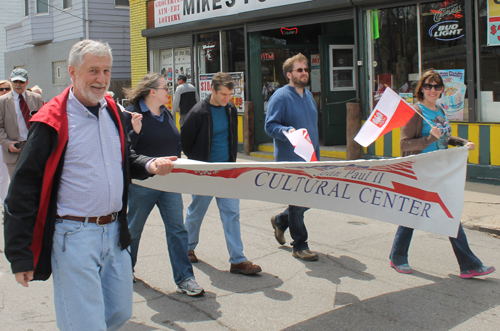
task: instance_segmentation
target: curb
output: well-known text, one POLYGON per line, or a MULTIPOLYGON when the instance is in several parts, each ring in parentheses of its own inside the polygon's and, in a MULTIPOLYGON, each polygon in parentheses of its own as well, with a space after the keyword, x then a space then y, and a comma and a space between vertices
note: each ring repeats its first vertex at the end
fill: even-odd
POLYGON ((478 231, 492 234, 500 237, 500 229, 498 228, 491 228, 493 227, 486 226, 479 224, 469 224, 469 222, 462 223, 462 225, 465 228, 478 231))

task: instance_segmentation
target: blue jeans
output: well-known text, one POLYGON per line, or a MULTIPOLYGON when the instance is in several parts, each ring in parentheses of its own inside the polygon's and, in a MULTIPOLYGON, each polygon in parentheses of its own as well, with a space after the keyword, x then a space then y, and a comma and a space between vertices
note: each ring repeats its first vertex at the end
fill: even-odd
POLYGON ((309 208, 297 206, 289 205, 289 207, 282 213, 276 216, 276 226, 282 231, 286 231, 287 228, 289 228, 291 236, 293 240, 292 245, 294 251, 298 251, 302 250, 309 249, 307 242, 308 238, 308 233, 304 223, 304 214, 309 208))
MULTIPOLYGON (((462 226, 460 224, 457 238, 449 238, 458 262, 461 272, 476 269, 482 266, 482 262, 477 258, 471 250, 468 244, 467 238, 462 226)), ((396 265, 401 265, 408 264, 408 252, 412 237, 413 229, 401 226, 399 226, 396 234, 390 256, 390 260, 396 265)))
MULTIPOLYGON (((233 264, 238 264, 247 260, 243 253, 243 246, 241 237, 239 217, 239 199, 221 198, 216 197, 216 200, 223 226, 228 252, 230 257, 229 262, 233 264)), ((188 250, 194 250, 199 242, 199 234, 202 222, 204 217, 213 197, 211 196, 192 195, 192 201, 187 210, 185 221, 185 225, 188 232, 188 239, 189 241, 188 250)))
POLYGON ((128 250, 122 250, 119 244, 119 225, 117 221, 101 226, 91 223, 56 219, 52 256, 52 272, 54 287, 54 300, 58 329, 63 330, 79 330, 83 331, 92 330, 100 331, 109 330, 117 330, 127 322, 132 315, 132 304, 133 286, 130 254, 128 250))
POLYGON ((129 207, 127 217, 132 240, 130 245, 132 258, 132 265, 135 266, 137 259, 139 244, 145 223, 154 206, 158 206, 164 224, 169 255, 175 283, 178 284, 187 279, 194 278, 192 266, 187 253, 187 245, 188 241, 187 232, 184 226, 183 219, 183 205, 181 193, 164 192, 132 184, 129 186, 128 205, 129 207))

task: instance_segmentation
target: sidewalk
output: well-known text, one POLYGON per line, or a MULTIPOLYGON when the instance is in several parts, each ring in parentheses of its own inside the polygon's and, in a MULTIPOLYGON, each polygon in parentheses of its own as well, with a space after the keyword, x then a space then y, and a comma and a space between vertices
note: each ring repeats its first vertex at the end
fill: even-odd
POLYGON ((463 227, 470 229, 491 233, 500 238, 500 185, 490 185, 481 183, 467 182, 465 188, 463 211, 461 220, 463 227))

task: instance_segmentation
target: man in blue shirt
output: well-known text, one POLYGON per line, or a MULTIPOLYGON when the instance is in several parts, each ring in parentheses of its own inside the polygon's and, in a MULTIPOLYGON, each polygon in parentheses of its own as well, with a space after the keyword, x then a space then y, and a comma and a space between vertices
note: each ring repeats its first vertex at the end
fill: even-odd
MULTIPOLYGON (((289 83, 275 92, 269 100, 265 124, 265 130, 268 136, 274 139, 274 153, 276 161, 304 161, 300 156, 294 153, 294 148, 285 136, 283 132, 291 132, 303 128, 307 129, 318 159, 320 155, 319 146, 318 121, 317 106, 310 91, 304 88, 309 82, 309 70, 306 57, 300 53, 284 61, 283 72, 289 83)), ((288 227, 292 238, 293 251, 292 255, 297 258, 308 261, 314 261, 318 260, 318 255, 310 251, 307 243, 308 235, 304 222, 304 214, 309 208, 290 205, 284 212, 271 218, 271 223, 275 233, 276 240, 282 245, 286 242, 284 233, 288 227)))
MULTIPOLYGON (((237 111, 235 107, 230 101, 234 87, 234 81, 230 75, 220 72, 212 77, 211 95, 195 105, 189 112, 181 128, 181 142, 184 153, 190 159, 207 162, 236 162, 237 148, 237 111)), ((239 199, 216 198, 223 225, 226 242, 231 264, 230 273, 253 274, 261 272, 260 266, 254 264, 244 256, 240 230, 239 213, 239 199)), ((194 251, 198 243, 201 224, 211 201, 213 196, 192 195, 193 200, 188 208, 185 219, 185 225, 188 232, 188 254, 192 263, 199 262, 194 251)))

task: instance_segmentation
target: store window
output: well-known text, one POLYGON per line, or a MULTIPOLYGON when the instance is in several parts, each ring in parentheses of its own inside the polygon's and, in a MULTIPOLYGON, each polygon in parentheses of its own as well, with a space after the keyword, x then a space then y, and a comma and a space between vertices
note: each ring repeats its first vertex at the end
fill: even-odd
POLYGON ((234 29, 234 30, 221 31, 221 40, 222 44, 221 48, 223 53, 222 60, 222 72, 245 72, 245 46, 244 42, 245 38, 243 29, 234 29))
POLYGON ((419 73, 417 10, 417 6, 407 6, 380 10, 373 10, 370 14, 370 18, 372 27, 371 31, 372 41, 372 59, 373 106, 375 106, 385 89, 389 87, 412 102, 412 83, 418 79, 419 73))
POLYGON ((500 5, 496 1, 488 0, 479 0, 478 5, 478 33, 479 55, 479 61, 480 71, 478 87, 479 91, 478 99, 480 100, 480 108, 478 120, 489 122, 500 122, 500 25, 500 5))
POLYGON ((333 65, 330 69, 330 87, 332 91, 347 90, 354 90, 356 85, 355 84, 354 55, 354 45, 330 45, 329 48, 330 63, 333 65))
POLYGON ((467 47, 465 35, 465 25, 464 0, 455 0, 451 1, 440 1, 417 5, 392 8, 380 10, 373 10, 367 14, 371 27, 368 32, 372 38, 372 83, 373 107, 377 103, 386 87, 390 87, 409 102, 413 103, 417 102, 414 89, 420 77, 420 73, 430 69, 435 69, 440 73, 445 83, 445 89, 438 103, 444 110, 448 120, 461 121, 468 119, 469 104, 466 84, 467 52, 467 47))
POLYGON ((244 42, 245 38, 243 29, 233 29, 199 34, 197 37, 197 58, 199 93, 201 100, 210 94, 211 86, 211 80, 214 74, 221 71, 231 74, 235 82, 235 87, 233 93, 232 102, 240 113, 244 112, 245 90, 244 82, 245 72, 245 46, 244 42))
POLYGON ((170 90, 168 94, 168 100, 166 105, 167 109, 172 110, 173 99, 174 87, 174 56, 173 58, 174 53, 174 49, 169 49, 165 50, 160 50, 160 72, 166 80, 167 86, 170 90))
POLYGON ((468 120, 469 103, 466 83, 467 73, 467 63, 466 26, 464 8, 465 0, 455 0, 453 1, 442 1, 420 5, 421 25, 421 50, 422 72, 429 69, 436 69, 441 75, 445 84, 445 89, 441 98, 437 103, 442 107, 449 121, 459 121, 468 120))

